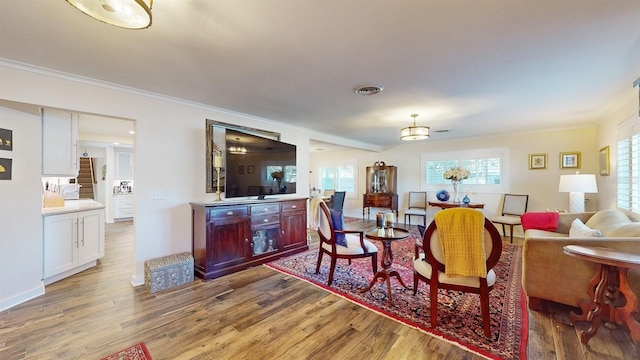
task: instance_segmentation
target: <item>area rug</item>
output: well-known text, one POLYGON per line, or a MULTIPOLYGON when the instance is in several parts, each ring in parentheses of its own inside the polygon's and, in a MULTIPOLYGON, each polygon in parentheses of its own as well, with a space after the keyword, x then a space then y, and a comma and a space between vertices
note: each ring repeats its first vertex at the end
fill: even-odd
POLYGON ((143 341, 137 344, 117 352, 105 357, 101 358, 100 360, 150 360, 152 359, 143 341))
MULTIPOLYGON (((505 244, 499 263, 494 269, 499 279, 490 294, 491 331, 492 336, 489 340, 484 335, 478 295, 440 289, 438 296, 438 325, 433 329, 430 324, 428 283, 420 282, 418 286, 418 293, 414 296, 411 289, 404 289, 393 277, 391 281, 393 302, 389 304, 385 284, 379 281, 369 292, 361 293, 357 289, 366 288, 373 277, 370 259, 355 259, 350 266, 346 260, 338 259, 332 287, 326 285, 329 269, 329 257, 325 255, 318 275, 314 273, 318 254, 318 249, 311 250, 265 264, 269 268, 285 273, 324 289, 364 307, 489 359, 526 359, 526 346, 528 330, 526 303, 521 284, 521 246, 505 244)), ((407 239, 393 243, 392 248, 394 257, 393 268, 399 272, 404 282, 412 288, 414 243, 418 233, 412 230, 412 235, 407 239)), ((379 242, 375 242, 379 249, 379 259, 382 253, 379 242)))

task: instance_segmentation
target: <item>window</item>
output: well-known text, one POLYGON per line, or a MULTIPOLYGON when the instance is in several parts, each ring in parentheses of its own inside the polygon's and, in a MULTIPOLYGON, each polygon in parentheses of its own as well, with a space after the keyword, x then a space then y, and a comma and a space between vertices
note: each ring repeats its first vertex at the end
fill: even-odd
POLYGON ((345 191, 347 192, 346 196, 352 198, 358 198, 357 190, 358 170, 357 161, 346 161, 344 162, 336 162, 319 164, 318 169, 318 182, 322 190, 330 189, 334 189, 337 191, 345 191))
POLYGON ((617 152, 617 194, 616 199, 617 207, 635 212, 640 212, 640 120, 629 120, 621 124, 618 128, 618 139, 616 148, 617 152))
POLYGON ((463 180, 464 186, 470 186, 474 191, 487 192, 506 192, 508 188, 508 177, 504 170, 504 164, 508 163, 509 157, 508 149, 504 148, 497 148, 495 149, 481 149, 470 151, 455 151, 443 153, 430 153, 421 155, 422 174, 424 175, 421 181, 423 189, 435 191, 442 188, 442 185, 450 185, 451 181, 443 178, 443 173, 448 169, 458 167, 471 171, 468 179, 463 180))

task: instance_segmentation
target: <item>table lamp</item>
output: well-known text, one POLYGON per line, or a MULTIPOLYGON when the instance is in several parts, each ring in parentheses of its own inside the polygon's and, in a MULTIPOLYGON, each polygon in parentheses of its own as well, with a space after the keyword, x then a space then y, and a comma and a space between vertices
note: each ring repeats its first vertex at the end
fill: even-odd
POLYGON ((570 213, 585 212, 585 204, 584 193, 598 193, 596 179, 594 174, 581 174, 577 173, 574 175, 561 175, 558 190, 560 192, 569 192, 570 209, 570 213))

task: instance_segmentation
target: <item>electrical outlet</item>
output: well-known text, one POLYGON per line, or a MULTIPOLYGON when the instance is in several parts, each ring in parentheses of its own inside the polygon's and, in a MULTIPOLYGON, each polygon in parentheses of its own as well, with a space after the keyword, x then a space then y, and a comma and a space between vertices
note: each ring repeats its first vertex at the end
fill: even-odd
POLYGON ((159 200, 166 199, 167 195, 166 191, 156 191, 151 193, 151 199, 154 200, 159 200))

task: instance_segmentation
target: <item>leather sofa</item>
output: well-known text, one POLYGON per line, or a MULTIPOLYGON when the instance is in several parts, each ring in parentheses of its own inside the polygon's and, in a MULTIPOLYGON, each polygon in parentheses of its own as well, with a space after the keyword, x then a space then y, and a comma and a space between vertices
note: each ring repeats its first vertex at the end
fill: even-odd
MULTIPOLYGON (((589 282, 597 272, 597 265, 593 263, 564 254, 563 247, 567 245, 575 245, 605 247, 640 255, 640 215, 613 209, 589 213, 563 213, 559 215, 558 228, 554 232, 534 229, 526 230, 524 236, 522 281, 524 290, 529 300, 529 309, 538 310, 543 300, 548 300, 576 307, 579 300, 589 300, 589 295, 587 290, 589 282), (572 222, 576 218, 580 219, 588 228, 600 230, 602 237, 569 237, 572 222)), ((630 269, 628 273, 628 281, 633 292, 640 298, 640 269, 630 269)))

